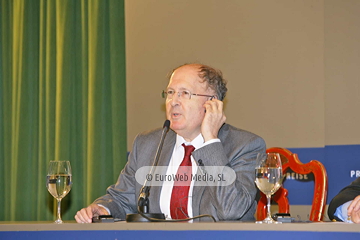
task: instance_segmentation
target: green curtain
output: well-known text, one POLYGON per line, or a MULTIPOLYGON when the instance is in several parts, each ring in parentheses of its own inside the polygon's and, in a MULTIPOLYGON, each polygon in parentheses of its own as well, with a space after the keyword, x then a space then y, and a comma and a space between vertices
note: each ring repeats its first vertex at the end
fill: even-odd
POLYGON ((72 220, 77 211, 105 193, 107 187, 115 182, 127 159, 126 130, 126 113, 124 0, 0 0, 0 221, 22 221, 55 220, 55 201, 46 189, 46 177, 48 162, 52 160, 70 160, 73 173, 72 191, 62 200, 62 220, 72 220))

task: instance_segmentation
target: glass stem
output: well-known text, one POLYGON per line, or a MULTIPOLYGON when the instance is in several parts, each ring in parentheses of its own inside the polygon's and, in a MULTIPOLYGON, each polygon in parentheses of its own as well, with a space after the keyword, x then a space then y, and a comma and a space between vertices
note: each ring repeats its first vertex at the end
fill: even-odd
POLYGON ((61 217, 61 199, 58 199, 57 202, 57 220, 58 222, 62 222, 61 217))
POLYGON ((268 219, 272 219, 271 214, 271 209, 270 211, 271 203, 271 195, 266 195, 267 199, 267 217, 268 219))

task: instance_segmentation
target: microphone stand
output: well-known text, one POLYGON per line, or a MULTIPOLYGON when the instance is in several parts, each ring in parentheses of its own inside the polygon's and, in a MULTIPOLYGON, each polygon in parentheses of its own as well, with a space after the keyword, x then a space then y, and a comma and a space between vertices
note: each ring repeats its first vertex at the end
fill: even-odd
MULTIPOLYGON (((138 200, 138 214, 127 214, 126 219, 127 222, 150 222, 152 218, 153 219, 156 219, 165 220, 165 217, 163 213, 149 213, 149 199, 148 199, 151 186, 151 185, 147 186, 147 178, 140 191, 140 194, 138 200)), ((158 146, 157 150, 152 167, 149 174, 153 175, 155 169, 158 164, 159 159, 162 148, 166 134, 169 130, 170 122, 171 121, 167 120, 164 123, 163 129, 160 142, 158 146)))

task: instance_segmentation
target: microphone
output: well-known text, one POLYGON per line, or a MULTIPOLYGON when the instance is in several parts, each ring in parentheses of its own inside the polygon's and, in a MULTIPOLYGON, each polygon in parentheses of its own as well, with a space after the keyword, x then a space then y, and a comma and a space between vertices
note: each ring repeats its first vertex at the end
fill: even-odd
MULTIPOLYGON (((146 179, 140 191, 140 194, 138 200, 138 208, 139 214, 127 214, 126 219, 127 222, 149 222, 151 218, 154 219, 165 219, 165 217, 163 213, 148 213, 149 211, 149 199, 148 199, 151 186, 147 184, 147 179, 146 179)), ((154 172, 159 160, 165 137, 169 129, 170 125, 170 121, 168 120, 167 119, 164 123, 161 137, 152 166, 149 173, 152 176, 154 172)))

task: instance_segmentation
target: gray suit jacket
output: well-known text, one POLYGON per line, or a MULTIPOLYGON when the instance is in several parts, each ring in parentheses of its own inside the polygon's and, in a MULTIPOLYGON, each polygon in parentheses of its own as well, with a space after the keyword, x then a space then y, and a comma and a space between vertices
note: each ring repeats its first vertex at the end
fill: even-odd
MULTIPOLYGON (((265 152, 266 148, 264 140, 260 137, 254 134, 234 127, 228 124, 224 124, 220 130, 218 136, 221 142, 213 143, 196 150, 192 154, 196 162, 209 166, 227 166, 232 168, 236 174, 236 180, 233 184, 226 186, 196 186, 196 182, 193 191, 193 200, 192 204, 194 217, 201 214, 211 214, 218 220, 232 220, 253 221, 257 203, 255 199, 257 191, 254 181, 255 179, 255 161, 258 152, 265 152)), ((101 204, 110 209, 112 217, 125 219, 127 213, 137 213, 137 201, 142 185, 135 180, 135 174, 136 170, 143 166, 151 166, 153 162, 160 139, 162 130, 159 129, 140 134, 136 137, 128 162, 120 174, 117 183, 111 186, 107 190, 107 194, 97 199, 94 203, 101 204)), ((159 166, 168 166, 174 147, 176 139, 176 133, 170 130, 166 136, 159 161, 159 166)), ((150 212, 157 213, 161 212, 159 203, 161 187, 151 187, 149 199, 150 204, 149 208, 150 212)), ((199 221, 208 221, 211 219, 203 218, 199 221)))

